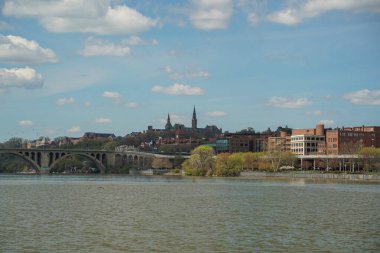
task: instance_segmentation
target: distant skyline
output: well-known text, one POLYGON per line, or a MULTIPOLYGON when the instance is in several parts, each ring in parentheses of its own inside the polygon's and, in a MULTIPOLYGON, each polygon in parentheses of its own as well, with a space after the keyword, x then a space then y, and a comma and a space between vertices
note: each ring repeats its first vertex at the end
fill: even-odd
POLYGON ((40 136, 82 136, 84 132, 108 132, 123 136, 133 131, 143 131, 149 125, 163 129, 169 112, 172 124, 182 123, 190 127, 194 104, 196 108, 199 127, 214 124, 231 133, 251 126, 258 131, 287 125, 293 128, 313 127, 319 122, 331 127, 366 125, 380 125, 380 0, 290 0, 286 1, 264 0, 164 0, 48 0, 4 0, 0 6, 0 143, 15 136, 34 140, 40 136))

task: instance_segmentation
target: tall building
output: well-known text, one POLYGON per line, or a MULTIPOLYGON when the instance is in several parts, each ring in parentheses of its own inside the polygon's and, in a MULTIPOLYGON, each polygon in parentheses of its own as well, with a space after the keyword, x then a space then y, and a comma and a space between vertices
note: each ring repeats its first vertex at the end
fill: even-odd
POLYGON ((165 126, 165 130, 171 130, 172 129, 172 125, 170 121, 170 116, 168 112, 167 121, 167 122, 165 126))
POLYGON ((195 107, 194 105, 192 120, 192 129, 197 129, 197 120, 195 107))

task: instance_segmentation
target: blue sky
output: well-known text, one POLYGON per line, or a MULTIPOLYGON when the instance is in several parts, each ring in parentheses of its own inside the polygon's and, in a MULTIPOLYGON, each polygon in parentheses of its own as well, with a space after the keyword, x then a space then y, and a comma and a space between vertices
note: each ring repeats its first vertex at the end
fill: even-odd
POLYGON ((312 127, 320 121, 328 127, 366 125, 380 125, 380 0, 291 0, 287 1, 253 0, 192 0, 186 1, 138 0, 5 0, 1 4, 0 24, 0 142, 13 136, 34 139, 40 136, 80 136, 86 131, 111 132, 122 136, 133 131, 143 131, 149 124, 161 129, 169 112, 173 123, 191 124, 192 108, 196 105, 199 127, 214 124, 228 131, 236 131, 250 126, 259 131, 282 125, 297 128, 312 127))

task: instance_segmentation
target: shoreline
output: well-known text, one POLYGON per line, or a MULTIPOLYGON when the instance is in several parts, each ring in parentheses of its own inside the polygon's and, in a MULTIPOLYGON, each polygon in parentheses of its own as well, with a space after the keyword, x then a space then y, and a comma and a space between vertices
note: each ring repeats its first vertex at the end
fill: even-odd
MULTIPOLYGON (((266 178, 291 179, 293 178, 298 179, 307 179, 334 180, 342 180, 363 181, 380 182, 380 174, 360 174, 328 173, 323 173, 293 172, 274 172, 252 171, 242 171, 239 176, 230 178, 260 179, 266 178)), ((23 176, 48 175, 73 176, 71 175, 83 176, 96 175, 121 176, 125 175, 130 176, 155 176, 184 177, 188 177, 182 174, 170 173, 155 174, 150 171, 139 171, 139 173, 135 173, 123 174, 100 174, 72 173, 54 173, 50 174, 30 173, 0 173, 6 175, 18 175, 23 176)), ((209 178, 205 176, 204 178, 209 178)))
POLYGON ((320 179, 343 180, 350 180, 373 181, 380 181, 380 175, 376 174, 347 174, 339 173, 341 174, 331 173, 302 173, 296 172, 298 173, 292 172, 259 172, 254 171, 250 172, 241 172, 239 177, 244 178, 292 178, 315 179, 320 179))

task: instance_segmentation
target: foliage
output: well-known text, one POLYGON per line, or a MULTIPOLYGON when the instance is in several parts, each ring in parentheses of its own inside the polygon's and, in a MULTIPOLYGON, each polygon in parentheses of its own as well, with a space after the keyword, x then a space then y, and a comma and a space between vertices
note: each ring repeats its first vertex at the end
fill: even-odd
POLYGON ((32 171, 34 168, 29 163, 18 157, 14 155, 8 154, 0 154, 0 173, 16 173, 22 171, 32 171))
POLYGON ((254 152, 256 153, 251 152, 247 152, 242 154, 243 158, 243 168, 246 170, 252 170, 259 169, 260 167, 260 162, 262 159, 263 153, 259 152, 254 152))
POLYGON ((293 166, 293 165, 296 160, 296 155, 286 150, 284 143, 279 142, 270 143, 272 142, 267 142, 266 146, 265 159, 270 163, 272 172, 273 171, 277 171, 281 166, 293 166))
POLYGON ((8 141, 7 141, 4 143, 4 147, 7 148, 22 148, 23 146, 23 141, 25 141, 21 138, 15 137, 10 138, 8 141))
POLYGON ((213 175, 218 176, 238 176, 242 170, 244 162, 243 156, 242 153, 228 154, 230 153, 224 153, 217 155, 215 169, 213 175))
POLYGON ((58 161, 54 166, 54 167, 50 168, 50 172, 54 172, 63 173, 61 172, 70 173, 96 173, 100 172, 97 167, 97 164, 89 159, 85 157, 79 156, 68 156, 58 161))
POLYGON ((380 148, 370 147, 364 147, 359 150, 358 153, 362 161, 364 170, 369 171, 375 169, 380 163, 380 148))
POLYGON ((183 163, 183 167, 185 170, 186 175, 199 176, 211 175, 214 168, 215 161, 214 160, 214 152, 213 148, 208 146, 202 145, 203 146, 199 146, 192 151, 189 159, 183 163))

